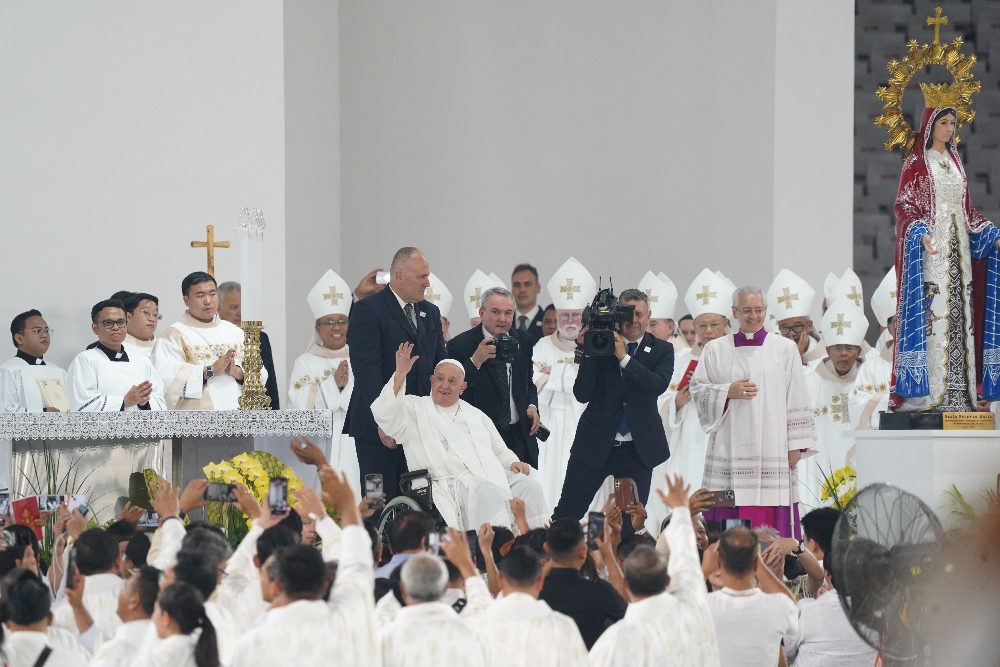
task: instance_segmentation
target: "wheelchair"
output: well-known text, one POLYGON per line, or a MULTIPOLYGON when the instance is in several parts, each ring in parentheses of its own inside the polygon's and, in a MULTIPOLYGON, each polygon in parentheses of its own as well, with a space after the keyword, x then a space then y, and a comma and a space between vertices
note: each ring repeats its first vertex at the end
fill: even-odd
POLYGON ((421 511, 430 514, 434 520, 436 532, 444 530, 446 524, 440 513, 435 507, 433 503, 431 476, 425 468, 401 475, 399 484, 400 494, 388 502, 376 521, 377 529, 382 538, 383 544, 388 544, 388 528, 397 517, 406 512, 421 511))

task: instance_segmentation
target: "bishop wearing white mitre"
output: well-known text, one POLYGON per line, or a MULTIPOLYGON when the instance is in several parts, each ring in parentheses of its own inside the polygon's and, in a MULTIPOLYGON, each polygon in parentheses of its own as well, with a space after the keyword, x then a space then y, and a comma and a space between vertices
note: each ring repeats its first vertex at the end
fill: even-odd
POLYGON ((540 339, 535 345, 532 353, 533 373, 532 380, 537 387, 540 421, 550 432, 549 439, 539 443, 538 480, 543 490, 547 504, 554 506, 561 493, 571 448, 579 420, 586 405, 575 400, 573 390, 579 367, 575 360, 577 338, 583 325, 582 318, 583 308, 590 304, 597 291, 596 281, 580 262, 571 257, 554 273, 547 286, 556 310, 557 332, 540 339))
POLYGON ((508 449, 492 422, 484 413, 459 399, 465 388, 464 369, 460 362, 448 358, 438 363, 431 378, 431 395, 422 397, 404 395, 405 378, 417 358, 411 356, 412 344, 403 343, 396 352, 396 371, 372 405, 373 418, 384 432, 402 444, 410 470, 427 469, 431 475, 434 504, 448 525, 462 530, 478 528, 482 523, 508 526, 515 525, 508 501, 515 496, 524 501, 526 517, 531 528, 542 526, 551 516, 540 486, 529 476, 530 468, 508 449))
POLYGON ((0 365, 0 410, 7 412, 29 412, 58 411, 58 407, 50 405, 52 401, 43 396, 43 388, 50 383, 58 383, 62 388, 62 392, 65 396, 66 370, 42 360, 51 343, 51 330, 38 310, 30 310, 15 317, 11 324, 12 338, 17 350, 17 354, 0 365))
POLYGON ((888 410, 889 393, 891 382, 895 316, 897 304, 896 291, 896 275, 894 266, 889 271, 871 297, 871 308, 881 328, 881 333, 875 345, 865 358, 865 362, 858 374, 849 400, 852 426, 859 430, 868 429, 879 429, 879 413, 888 410))
MULTIPOLYGON (((655 490, 666 491, 665 481, 667 474, 678 473, 696 489, 701 487, 704 474, 705 459, 709 436, 701 426, 696 408, 691 401, 690 380, 700 361, 705 344, 726 334, 730 328, 727 314, 731 309, 732 288, 720 281, 716 289, 703 292, 701 283, 696 280, 686 291, 685 305, 695 322, 697 339, 694 346, 675 351, 674 371, 668 388, 657 402, 670 448, 670 458, 652 471, 653 487, 646 506, 647 516, 646 526, 652 536, 657 536, 664 519, 670 514, 655 490)), ((652 297, 663 293, 665 285, 657 283, 650 272, 638 286, 652 297)))
POLYGON ((123 303, 117 300, 107 300, 96 304, 92 310, 92 330, 98 337, 98 345, 75 356, 67 372, 68 396, 71 409, 78 411, 103 411, 164 410, 163 382, 148 358, 133 349, 129 355, 129 347, 123 343, 126 333, 126 317, 123 303))
POLYGON ((868 328, 868 322, 863 312, 848 298, 842 297, 830 303, 821 320, 821 329, 826 345, 827 357, 819 364, 806 372, 806 381, 814 413, 819 451, 815 456, 803 461, 799 471, 800 501, 812 508, 824 505, 823 492, 831 473, 853 462, 848 460, 848 452, 853 449, 854 438, 844 432, 852 427, 849 400, 864 359, 861 346, 868 328))
MULTIPOLYGON (((166 329, 161 337, 157 339, 151 358, 166 384, 165 397, 169 410, 237 410, 243 379, 244 332, 240 328, 218 317, 219 301, 215 279, 207 273, 195 272, 186 276, 182 283, 183 300, 187 310, 180 320, 166 329)), ((265 384, 265 373, 262 369, 261 385, 265 384)))
POLYGON ((360 470, 354 440, 348 435, 341 433, 354 386, 354 377, 350 365, 347 338, 351 300, 351 291, 346 282, 334 271, 328 270, 308 293, 307 301, 315 319, 313 336, 307 351, 296 359, 293 365, 288 393, 288 401, 291 409, 319 409, 332 411, 334 440, 331 452, 327 452, 327 458, 334 469, 345 472, 355 494, 360 497, 360 470))

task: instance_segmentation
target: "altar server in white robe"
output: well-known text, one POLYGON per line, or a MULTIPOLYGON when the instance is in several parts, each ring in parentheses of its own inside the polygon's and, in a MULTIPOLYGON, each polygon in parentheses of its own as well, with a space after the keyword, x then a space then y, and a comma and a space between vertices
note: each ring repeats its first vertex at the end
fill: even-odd
POLYGON ((856 379, 849 401, 851 424, 856 430, 879 429, 879 413, 888 410, 892 367, 894 321, 896 310, 896 274, 893 266, 873 294, 871 298, 871 307, 882 331, 873 349, 868 353, 856 379))
POLYGON ((827 357, 820 364, 806 372, 806 381, 814 414, 819 450, 818 454, 803 462, 799 472, 801 502, 812 509, 828 503, 823 497, 827 477, 847 465, 854 465, 847 453, 853 448, 854 438, 844 434, 852 425, 849 404, 857 376, 864 362, 860 347, 868 328, 868 322, 863 312, 854 306, 851 300, 842 297, 829 304, 822 318, 821 328, 826 343, 827 357))
POLYGON ((346 282, 334 271, 328 270, 307 295, 307 302, 315 318, 314 333, 308 351, 297 358, 293 366, 287 400, 291 409, 319 409, 332 411, 334 437, 330 452, 325 453, 330 464, 335 469, 347 472, 355 493, 360 496, 360 470, 354 439, 342 432, 354 385, 354 377, 351 369, 347 341, 351 292, 346 282))
POLYGON ((570 451, 581 415, 586 406, 575 399, 573 389, 579 367, 575 360, 577 338, 583 325, 582 320, 583 308, 590 304, 597 290, 596 281, 581 263, 571 257, 553 275, 547 286, 556 309, 557 333, 542 338, 535 344, 532 355, 533 371, 532 379, 538 391, 540 420, 550 432, 548 439, 539 443, 538 480, 549 506, 554 506, 561 493, 570 451))
POLYGON ((43 358, 50 346, 52 332, 39 311, 33 309, 20 314, 11 322, 11 336, 17 351, 14 357, 0 364, 0 396, 2 412, 26 412, 59 411, 59 407, 52 405, 52 396, 47 400, 42 392, 44 386, 48 392, 48 385, 57 384, 63 389, 60 398, 66 395, 66 371, 56 365, 46 362, 43 358))
MULTIPOLYGON (((219 318, 218 313, 219 302, 216 281, 211 275, 203 272, 196 272, 186 276, 182 282, 183 299, 187 310, 180 320, 166 329, 156 342, 151 359, 164 380, 166 405, 172 410, 237 410, 243 382, 244 335, 241 328, 219 318)), ((262 370, 261 387, 267 378, 262 370)))
MULTIPOLYGON (((734 489, 737 508, 733 513, 714 508, 705 517, 718 520, 728 514, 750 519, 754 526, 766 524, 776 527, 783 536, 791 537, 798 494, 798 481, 795 469, 800 459, 816 453, 815 427, 798 348, 791 341, 766 332, 763 327, 766 310, 764 295, 758 288, 744 287, 733 292, 733 316, 739 321, 739 332, 713 340, 706 346, 690 383, 692 399, 697 409, 702 426, 710 435, 707 451, 704 484, 710 490, 734 489)), ((695 283, 704 285, 701 293, 705 299, 714 290, 706 269, 695 283)))
POLYGON ((98 337, 98 345, 76 355, 67 372, 68 396, 71 409, 78 411, 103 411, 164 410, 163 383, 149 359, 123 344, 126 333, 126 317, 123 303, 116 300, 105 300, 92 307, 92 330, 98 337))
POLYGON ((545 665, 549 667, 577 667, 587 664, 587 650, 574 619, 554 610, 538 597, 544 583, 543 565, 538 554, 527 546, 514 546, 504 557, 499 566, 499 581, 502 595, 480 614, 470 618, 487 644, 490 663, 494 667, 505 667, 509 665, 545 665))
POLYGON ((372 545, 357 509, 357 501, 344 475, 327 466, 319 473, 332 506, 341 513, 342 529, 337 574, 327 603, 321 598, 325 572, 323 557, 314 548, 303 545, 288 548, 277 553, 278 591, 262 625, 246 631, 239 639, 231 664, 240 667, 272 667, 276 665, 323 665, 353 667, 383 664, 374 613, 372 545))
POLYGON ((396 371, 372 405, 373 418, 383 431, 402 444, 410 469, 427 469, 432 477, 434 504, 448 525, 460 529, 473 529, 484 524, 512 526, 514 521, 508 501, 515 496, 524 501, 527 521, 532 528, 542 526, 551 515, 540 487, 530 474, 532 470, 508 448, 491 420, 479 410, 459 399, 466 386, 462 364, 456 360, 446 359, 438 363, 431 378, 431 395, 422 397, 404 395, 405 377, 418 357, 411 357, 412 344, 404 343, 396 351, 396 371))
MULTIPOLYGON (((669 474, 679 474, 695 488, 702 487, 706 453, 709 437, 701 425, 697 410, 691 401, 690 380, 701 359, 703 349, 707 343, 728 333, 730 323, 727 315, 731 310, 732 289, 721 281, 703 294, 703 284, 695 281, 686 292, 685 305, 695 322, 697 340, 694 346, 686 347, 675 353, 674 370, 668 389, 659 399, 658 404, 671 452, 670 458, 652 471, 653 490, 666 491, 665 480, 669 474)), ((647 514, 646 527, 654 537, 659 535, 662 522, 670 513, 657 492, 651 492, 646 506, 647 514)), ((650 294, 655 295, 660 287, 650 282, 650 294)), ((647 289, 641 282, 639 289, 647 289)))
POLYGON ((629 602, 624 618, 606 630, 591 649, 589 659, 590 667, 636 667, 640 665, 668 664, 679 667, 705 667, 720 664, 714 621, 708 603, 708 597, 697 547, 692 519, 688 509, 689 487, 677 476, 666 481, 667 492, 659 491, 661 501, 671 509, 671 521, 664 533, 669 552, 669 561, 651 546, 640 546, 625 560, 624 572, 629 602))
POLYGON ((141 292, 130 295, 124 302, 128 321, 125 343, 135 348, 145 356, 150 358, 155 342, 155 331, 162 317, 159 313, 158 306, 158 298, 150 294, 141 292))

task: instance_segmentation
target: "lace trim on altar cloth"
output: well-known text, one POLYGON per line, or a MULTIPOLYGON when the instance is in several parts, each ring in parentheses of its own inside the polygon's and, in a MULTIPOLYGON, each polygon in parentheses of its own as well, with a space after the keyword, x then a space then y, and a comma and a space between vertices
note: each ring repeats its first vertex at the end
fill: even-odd
POLYGON ((166 411, 31 413, 0 413, 0 438, 16 440, 47 439, 97 439, 138 438, 159 439, 176 437, 281 436, 307 435, 320 436, 332 436, 332 412, 328 410, 293 410, 261 411, 221 410, 217 411, 166 411))

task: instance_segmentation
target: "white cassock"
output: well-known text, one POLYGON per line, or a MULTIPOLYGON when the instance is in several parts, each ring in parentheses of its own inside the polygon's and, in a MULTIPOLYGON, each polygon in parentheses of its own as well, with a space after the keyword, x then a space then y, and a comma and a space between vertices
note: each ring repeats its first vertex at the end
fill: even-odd
POLYGON ((576 624, 570 617, 552 610, 546 602, 518 592, 493 601, 486 610, 470 619, 487 645, 490 661, 486 664, 496 667, 506 667, 510 665, 544 665, 548 667, 575 667, 587 664, 587 649, 576 624))
POLYGON ((540 420, 552 432, 547 440, 539 443, 538 481, 542 488, 547 504, 552 507, 557 503, 561 493, 571 448, 579 420, 586 405, 577 401, 573 394, 573 389, 578 372, 578 365, 574 360, 576 345, 575 341, 567 343, 558 338, 558 332, 541 339, 535 344, 532 355, 533 371, 532 379, 537 388, 540 420))
POLYGON ((138 339, 130 334, 126 334, 124 343, 135 349, 145 357, 150 358, 155 345, 155 339, 146 341, 138 339))
POLYGON ((42 412, 46 406, 40 390, 39 380, 60 380, 65 390, 67 384, 66 371, 59 367, 48 363, 38 363, 30 364, 18 355, 0 364, 0 409, 4 412, 42 412))
MULTIPOLYGON (((45 632, 23 631, 12 632, 6 629, 4 633, 3 649, 5 664, 14 667, 31 667, 36 664, 41 653, 50 642, 45 632)), ((45 663, 45 667, 78 667, 89 664, 89 657, 86 653, 74 651, 65 648, 53 646, 52 652, 45 663)))
POLYGON ((262 626, 249 630, 239 637, 231 665, 242 667, 272 667, 276 665, 314 665, 354 667, 382 665, 378 632, 374 614, 372 544, 364 527, 350 524, 343 529, 338 570, 328 603, 321 600, 301 600, 268 611, 262 626))
POLYGON ((624 617, 605 631, 591 649, 589 659, 590 667, 633 667, 663 664, 680 667, 706 667, 720 664, 714 622, 708 603, 708 597, 696 544, 692 518, 685 506, 673 511, 671 521, 664 533, 670 552, 668 568, 670 579, 668 589, 664 593, 629 604, 624 617))
MULTIPOLYGON (((103 642, 111 638, 122 624, 121 620, 117 613, 119 595, 126 582, 116 574, 96 574, 85 577, 83 604, 94 621, 95 639, 95 648, 99 649, 103 642)), ((78 635, 79 634, 72 609, 67 598, 62 597, 52 605, 53 621, 54 626, 78 635)))
POLYGON ((96 651, 90 662, 90 667, 130 667, 139 651, 147 632, 152 628, 152 620, 144 619, 123 624, 119 626, 112 637, 103 643, 96 651))
POLYGON ((393 621, 382 628, 381 637, 382 654, 384 667, 425 667, 429 665, 461 665, 465 667, 486 667, 490 660, 486 641, 469 621, 464 620, 448 605, 441 602, 427 602, 404 607, 398 611, 393 621))
POLYGON ((800 612, 798 632, 785 640, 786 658, 798 667, 870 667, 876 664, 877 650, 864 641, 851 624, 835 590, 830 590, 816 599, 805 598, 797 602, 800 612))
POLYGON ((663 521, 670 513, 656 492, 657 488, 666 492, 665 478, 669 474, 680 474, 693 490, 701 488, 704 474, 706 452, 709 437, 701 425, 692 399, 678 410, 676 404, 677 388, 692 362, 698 363, 701 358, 701 346, 693 348, 687 347, 676 354, 673 375, 667 391, 658 398, 659 411, 669 443, 670 458, 653 469, 651 489, 646 507, 647 513, 646 526, 652 536, 658 536, 663 521))
MULTIPOLYGON (((115 353, 100 345, 82 352, 75 357, 67 372, 67 393, 71 409, 75 411, 98 411, 117 412, 123 409, 125 395, 132 387, 147 381, 152 382, 152 392, 148 402, 149 410, 165 410, 162 379, 149 360, 123 344, 121 353, 115 353)), ((130 411, 142 409, 136 405, 124 409, 130 411)))
POLYGON ((867 363, 858 362, 846 376, 839 376, 833 366, 832 362, 828 359, 806 371, 805 377, 813 410, 819 449, 818 454, 799 464, 800 502, 811 508, 817 508, 832 501, 822 501, 822 493, 827 479, 832 473, 849 464, 854 465, 853 461, 849 460, 849 452, 853 449, 854 439, 844 431, 851 428, 850 400, 859 372, 867 363))
MULTIPOLYGON (((237 410, 242 387, 230 373, 219 373, 204 383, 204 368, 211 365, 231 349, 235 351, 234 364, 242 369, 244 349, 244 335, 242 329, 215 316, 212 322, 204 323, 185 313, 181 320, 167 328, 163 335, 156 340, 151 359, 163 379, 165 390, 164 394, 168 408, 172 410, 237 410)), ((266 378, 266 371, 262 370, 262 386, 266 378)))
POLYGON ((865 361, 858 373, 849 401, 852 426, 857 430, 878 429, 879 425, 880 413, 888 410, 889 393, 892 369, 892 338, 883 332, 872 352, 865 357, 865 361))
POLYGON ((354 439, 342 433, 344 421, 354 387, 354 376, 350 366, 348 345, 335 351, 313 343, 307 352, 296 359, 293 366, 287 400, 291 409, 331 409, 333 423, 331 452, 326 452, 328 461, 333 468, 346 474, 356 497, 363 497, 360 487, 360 469, 354 439), (348 380, 343 390, 337 386, 334 375, 341 361, 348 362, 348 380))
POLYGON ((801 358, 794 342, 769 333, 761 346, 735 347, 733 333, 707 343, 690 384, 692 397, 702 426, 709 436, 703 485, 712 490, 734 489, 737 506, 789 506, 798 500, 798 484, 796 472, 789 469, 788 452, 801 449, 803 458, 816 453, 815 429, 801 358), (756 398, 727 400, 730 383, 748 377, 756 386, 759 392, 756 398))
POLYGON ((403 446, 410 470, 427 469, 432 476, 433 502, 447 524, 461 530, 476 529, 483 523, 510 526, 513 522, 507 501, 516 496, 524 501, 528 523, 533 528, 542 526, 551 516, 540 486, 530 477, 511 471, 509 467, 519 459, 505 444, 491 419, 476 408, 460 400, 448 409, 437 407, 429 396, 417 397, 393 393, 394 376, 388 382, 371 406, 375 421, 383 431, 403 446))
POLYGON ((153 650, 145 651, 137 656, 130 664, 134 667, 197 667, 194 654, 198 636, 198 630, 189 635, 180 634, 170 636, 156 642, 153 650))

